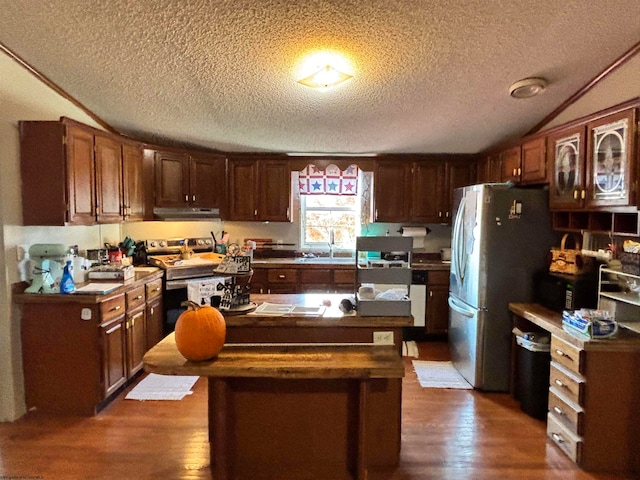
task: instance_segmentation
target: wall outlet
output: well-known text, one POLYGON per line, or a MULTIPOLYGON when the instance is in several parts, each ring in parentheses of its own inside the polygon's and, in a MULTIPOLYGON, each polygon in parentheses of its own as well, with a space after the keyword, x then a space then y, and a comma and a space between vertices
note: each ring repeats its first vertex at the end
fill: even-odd
POLYGON ((394 345, 394 332, 373 332, 373 343, 377 345, 394 345))

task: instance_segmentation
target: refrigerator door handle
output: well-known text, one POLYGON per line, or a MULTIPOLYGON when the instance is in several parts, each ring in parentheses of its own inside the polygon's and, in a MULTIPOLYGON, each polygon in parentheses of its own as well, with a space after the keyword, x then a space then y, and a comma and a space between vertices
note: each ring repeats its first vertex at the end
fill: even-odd
POLYGON ((457 312, 469 318, 473 318, 476 314, 476 310, 472 309, 458 301, 454 297, 448 296, 448 303, 451 308, 457 312))

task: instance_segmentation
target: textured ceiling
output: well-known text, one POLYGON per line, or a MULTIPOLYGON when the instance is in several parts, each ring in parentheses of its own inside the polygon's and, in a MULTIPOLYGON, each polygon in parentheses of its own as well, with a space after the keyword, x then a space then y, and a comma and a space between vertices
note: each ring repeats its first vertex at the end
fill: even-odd
POLYGON ((229 151, 264 151, 354 154, 404 152, 439 153, 474 153, 527 132, 640 40, 640 0, 445 0, 338 0, 334 1, 254 0, 0 0, 0 42, 119 132, 156 143, 189 144, 229 151), (332 90, 316 91, 295 82, 298 65, 305 53, 324 49, 342 52, 352 60, 354 78, 332 90), (508 97, 509 84, 528 76, 544 76, 551 84, 541 96, 524 101, 508 97))

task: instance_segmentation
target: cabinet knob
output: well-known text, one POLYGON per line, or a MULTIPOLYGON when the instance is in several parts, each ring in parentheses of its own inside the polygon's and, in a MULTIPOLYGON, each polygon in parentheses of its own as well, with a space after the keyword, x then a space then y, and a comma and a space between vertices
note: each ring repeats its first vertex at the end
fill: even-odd
POLYGON ((192 201, 195 202, 196 202, 196 195, 193 195, 192 197, 192 201))
POLYGON ((258 212, 256 208, 254 211, 254 217, 257 217, 258 216, 258 212))
POLYGON ((141 295, 139 295, 135 298, 138 300, 143 298, 143 296, 141 295))
POLYGON ((556 433, 552 433, 552 437, 554 441, 561 444, 565 442, 561 435, 560 435, 556 433))
POLYGON ((188 202, 188 195, 185 195, 185 202, 188 202))
POLYGON ((560 387, 563 388, 567 388, 565 384, 561 381, 559 379, 555 379, 555 384, 560 387))
POLYGON ((577 200, 579 195, 579 191, 577 189, 573 191, 573 196, 574 200, 577 200))
POLYGON ((122 306, 118 305, 112 308, 111 309, 110 311, 117 311, 121 309, 121 307, 122 306))
POLYGON ((286 276, 282 274, 277 277, 280 279, 285 279, 286 277, 286 276))
POLYGON ((567 354, 561 350, 560 349, 556 349, 555 351, 558 356, 568 358, 566 359, 572 360, 572 358, 567 354))
POLYGON ((559 415, 565 415, 562 409, 557 406, 554 406, 553 408, 554 412, 558 414, 559 415))
POLYGON ((520 176, 521 174, 521 168, 517 168, 517 176, 520 176))
POLYGON ((586 192, 583 188, 583 190, 581 190, 581 199, 583 199, 583 201, 586 197, 586 192))

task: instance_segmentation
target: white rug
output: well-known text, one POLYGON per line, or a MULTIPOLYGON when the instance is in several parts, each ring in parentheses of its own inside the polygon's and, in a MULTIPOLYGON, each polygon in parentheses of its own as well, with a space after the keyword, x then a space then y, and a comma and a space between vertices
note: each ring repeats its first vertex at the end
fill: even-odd
POLYGON ((186 376, 160 375, 151 373, 138 383, 125 397, 125 399, 138 400, 181 400, 187 395, 193 394, 191 389, 199 378, 198 376, 186 376))
POLYGON ((419 354, 417 344, 415 341, 403 341, 403 351, 401 355, 415 358, 419 358, 419 354))
POLYGON ((412 360, 413 366, 421 386, 425 388, 439 388, 462 389, 472 389, 472 387, 455 368, 451 362, 439 361, 426 361, 412 360))

